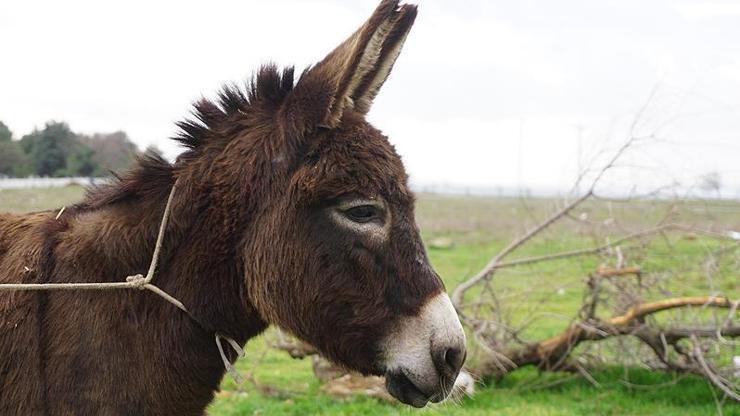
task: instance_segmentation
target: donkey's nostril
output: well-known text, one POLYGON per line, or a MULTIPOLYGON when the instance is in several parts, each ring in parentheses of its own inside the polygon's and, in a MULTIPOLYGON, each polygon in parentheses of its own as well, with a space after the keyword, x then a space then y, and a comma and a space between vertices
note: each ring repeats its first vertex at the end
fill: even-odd
POLYGON ((447 364, 450 368, 455 369, 456 372, 460 370, 464 361, 465 356, 465 352, 461 352, 458 348, 451 348, 446 351, 445 356, 445 360, 447 364))
POLYGON ((466 358, 466 352, 464 347, 459 347, 456 346, 452 347, 441 348, 437 351, 433 353, 433 360, 436 368, 441 376, 448 379, 454 380, 457 376, 466 358))

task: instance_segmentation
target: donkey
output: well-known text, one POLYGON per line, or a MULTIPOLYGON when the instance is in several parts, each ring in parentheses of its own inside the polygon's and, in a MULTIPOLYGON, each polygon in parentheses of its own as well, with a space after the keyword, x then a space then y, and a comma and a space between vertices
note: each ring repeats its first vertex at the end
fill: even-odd
POLYGON ((330 360, 364 374, 386 375, 386 387, 397 400, 418 407, 445 399, 466 358, 464 333, 442 282, 429 263, 414 220, 414 201, 400 157, 382 134, 364 119, 395 61, 417 14, 415 6, 385 0, 356 32, 294 82, 294 68, 261 67, 245 90, 226 85, 216 101, 201 100, 194 105, 194 119, 180 123, 179 141, 188 149, 172 164, 150 153, 112 183, 89 190, 84 200, 61 213, 0 214, 0 283, 112 282, 146 271, 170 189, 177 183, 154 284, 184 303, 192 317, 148 291, 82 291, 0 292, 0 415, 195 415, 204 413, 225 372, 213 334, 226 334, 242 346, 272 323, 310 344, 330 360))

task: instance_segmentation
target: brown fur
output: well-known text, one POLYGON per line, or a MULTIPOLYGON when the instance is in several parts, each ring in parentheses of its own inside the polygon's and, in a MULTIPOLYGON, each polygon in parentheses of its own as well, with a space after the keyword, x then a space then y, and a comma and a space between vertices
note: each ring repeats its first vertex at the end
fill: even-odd
POLYGON ((84 201, 66 210, 57 221, 55 211, 22 215, 0 214, 0 283, 95 282, 117 281, 147 269, 167 195, 175 180, 179 181, 155 284, 185 303, 195 320, 150 292, 133 291, 0 292, 0 414, 85 415, 99 414, 200 415, 214 396, 224 372, 213 337, 215 332, 225 333, 242 344, 274 323, 308 342, 332 360, 364 373, 380 374, 378 344, 398 315, 414 315, 426 299, 444 289, 429 265, 414 222, 413 199, 400 158, 384 136, 363 119, 377 88, 372 86, 379 67, 391 68, 395 55, 383 49, 353 91, 348 86, 372 31, 382 22, 390 22, 391 29, 381 43, 387 47, 397 47, 413 22, 416 8, 385 0, 357 33, 294 83, 292 69, 261 68, 245 93, 234 87, 225 88, 217 102, 201 101, 195 105, 196 120, 179 124, 184 132, 178 139, 189 148, 174 165, 150 155, 113 183, 90 191, 84 201), (348 195, 385 198, 391 218, 391 238, 386 242, 368 241, 336 226, 325 212, 339 199, 348 195), (359 99, 362 108, 351 105, 359 99))

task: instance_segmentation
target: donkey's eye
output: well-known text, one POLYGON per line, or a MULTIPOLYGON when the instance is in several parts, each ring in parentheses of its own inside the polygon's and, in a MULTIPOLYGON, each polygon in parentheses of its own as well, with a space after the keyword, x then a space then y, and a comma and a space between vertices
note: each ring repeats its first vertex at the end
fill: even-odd
POLYGON ((360 223, 364 223, 372 221, 380 218, 381 214, 380 210, 376 206, 370 205, 361 205, 359 206, 353 207, 345 210, 344 213, 350 220, 360 223))

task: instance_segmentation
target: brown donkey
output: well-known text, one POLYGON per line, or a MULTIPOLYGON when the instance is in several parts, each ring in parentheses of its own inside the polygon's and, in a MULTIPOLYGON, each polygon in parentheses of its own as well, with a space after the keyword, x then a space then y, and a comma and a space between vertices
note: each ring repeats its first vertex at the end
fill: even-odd
POLYGON ((216 103, 205 100, 195 103, 195 121, 180 123, 183 133, 177 139, 189 148, 173 165, 150 154, 112 184, 91 190, 85 200, 56 217, 56 212, 0 216, 0 283, 112 282, 146 271, 170 188, 178 182, 155 284, 187 305, 192 318, 149 291, 86 291, 0 292, 0 415, 202 415, 225 373, 213 336, 222 332, 242 344, 273 323, 313 345, 328 358, 360 373, 386 375, 388 391, 400 400, 417 407, 446 397, 465 359, 465 335, 441 281, 429 263, 414 220, 414 201, 401 160, 385 137, 363 118, 393 65, 416 16, 416 7, 389 0, 383 1, 364 25, 320 62, 304 72, 295 83, 292 68, 280 71, 271 66, 260 69, 246 91, 225 87, 216 103))

